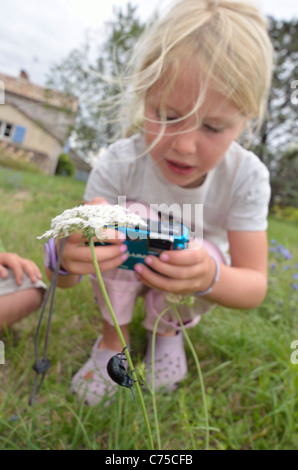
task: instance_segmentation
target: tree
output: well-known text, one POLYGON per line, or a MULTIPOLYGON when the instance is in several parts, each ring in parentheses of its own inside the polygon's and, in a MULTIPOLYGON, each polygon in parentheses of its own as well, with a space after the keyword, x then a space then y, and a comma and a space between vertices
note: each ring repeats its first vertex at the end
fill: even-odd
POLYGON ((117 95, 120 89, 115 78, 119 76, 128 59, 131 50, 145 27, 135 15, 136 7, 132 7, 128 2, 125 14, 121 9, 114 9, 114 20, 105 23, 105 40, 102 45, 102 32, 98 30, 87 32, 85 42, 81 48, 73 50, 65 60, 59 65, 55 65, 50 71, 48 85, 66 93, 70 92, 78 97, 80 102, 80 108, 74 129, 77 145, 86 154, 90 152, 95 153, 108 142, 114 133, 115 127, 111 122, 107 113, 107 108, 102 109, 102 102, 106 102, 109 97, 117 95))
POLYGON ((72 176, 74 175, 76 170, 75 165, 70 158, 68 154, 62 153, 59 157, 55 173, 56 175, 67 176, 72 176))
POLYGON ((271 172, 271 184, 272 192, 271 205, 275 204, 281 207, 287 207, 289 206, 298 208, 298 192, 297 188, 298 174, 298 145, 294 145, 283 153, 281 157, 271 172))
POLYGON ((269 19, 269 32, 275 52, 275 63, 271 93, 269 98, 268 111, 268 115, 254 144, 254 149, 260 158, 270 167, 272 159, 275 161, 279 159, 281 155, 290 145, 298 140, 297 111, 297 104, 293 97, 293 92, 292 85, 298 77, 298 37, 297 32, 298 24, 298 20, 286 21, 277 20, 271 17, 269 19))

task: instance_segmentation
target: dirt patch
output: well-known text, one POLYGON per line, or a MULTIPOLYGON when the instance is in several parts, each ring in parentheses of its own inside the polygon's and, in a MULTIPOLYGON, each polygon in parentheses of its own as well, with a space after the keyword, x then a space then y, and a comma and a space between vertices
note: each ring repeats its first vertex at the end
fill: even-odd
POLYGON ((24 203, 32 200, 32 195, 30 191, 25 189, 21 189, 23 190, 19 190, 12 192, 10 192, 0 191, 0 198, 1 208, 2 210, 6 210, 8 209, 14 212, 18 212, 22 210, 24 206, 24 203))
POLYGON ((15 193, 14 194, 12 200, 12 201, 16 201, 16 202, 21 200, 22 201, 28 201, 32 200, 32 196, 29 190, 22 189, 24 190, 20 190, 15 193))

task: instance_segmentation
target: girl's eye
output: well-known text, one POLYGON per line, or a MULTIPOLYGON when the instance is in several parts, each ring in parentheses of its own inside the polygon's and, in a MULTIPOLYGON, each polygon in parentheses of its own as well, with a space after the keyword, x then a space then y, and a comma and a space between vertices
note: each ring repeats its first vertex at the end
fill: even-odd
POLYGON ((180 118, 176 116, 169 115, 163 116, 158 112, 157 111, 156 115, 159 121, 160 121, 164 123, 171 123, 175 121, 180 118))
POLYGON ((179 118, 176 117, 166 116, 166 122, 174 122, 179 118))
POLYGON ((222 132, 223 129, 217 128, 214 127, 207 124, 204 124, 205 131, 206 129, 209 132, 215 133, 219 133, 222 132))

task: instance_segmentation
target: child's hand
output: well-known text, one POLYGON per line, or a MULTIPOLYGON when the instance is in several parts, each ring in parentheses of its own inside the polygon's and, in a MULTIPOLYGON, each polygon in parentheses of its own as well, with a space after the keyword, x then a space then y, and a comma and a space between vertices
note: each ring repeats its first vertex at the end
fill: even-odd
MULTIPOLYGON (((82 275, 85 274, 95 274, 95 269, 93 263, 90 247, 86 245, 86 241, 79 233, 75 233, 67 238, 64 248, 62 258, 61 267, 65 270, 72 274, 82 275)), ((126 252, 127 248, 123 243, 125 238, 121 232, 116 230, 107 230, 105 239, 104 241, 110 245, 104 245, 95 246, 95 251, 100 271, 104 272, 117 267, 121 265, 127 258, 126 252)), ((59 242, 58 242, 57 251, 59 250, 59 242)))
POLYGON ((214 262, 205 248, 192 243, 188 250, 181 250, 165 251, 161 253, 160 257, 152 256, 148 256, 145 260, 146 266, 141 264, 136 264, 135 269, 143 283, 149 287, 178 294, 184 294, 207 290, 214 280, 216 271, 216 267, 214 262), (151 270, 147 266, 150 266, 151 270))
POLYGON ((17 284, 21 286, 23 279, 23 273, 25 272, 33 283, 42 278, 41 272, 36 264, 32 261, 28 259, 23 258, 18 255, 13 253, 1 252, 0 255, 0 278, 6 279, 8 275, 7 267, 13 271, 17 284))
MULTIPOLYGON (((86 242, 79 233, 75 233, 67 238, 63 252, 61 265, 63 269, 72 274, 76 274, 80 275, 87 274, 94 274, 95 272, 90 248, 86 246, 86 242)), ((123 243, 125 237, 120 231, 114 230, 106 230, 104 242, 108 243, 110 245, 100 245, 95 247, 96 256, 101 273, 117 267, 121 265, 127 258, 126 252, 128 248, 123 243)), ((97 197, 87 204, 95 205, 100 204, 109 204, 103 197, 97 197)), ((57 241, 57 252, 59 249, 59 245, 61 242, 57 241)))

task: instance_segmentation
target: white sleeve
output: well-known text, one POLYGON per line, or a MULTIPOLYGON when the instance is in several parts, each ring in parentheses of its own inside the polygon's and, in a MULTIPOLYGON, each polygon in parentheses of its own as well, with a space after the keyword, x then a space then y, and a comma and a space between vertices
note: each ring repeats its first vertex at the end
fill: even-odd
POLYGON ((251 154, 251 158, 238 168, 237 176, 234 181, 230 206, 227 215, 227 229, 234 231, 262 231, 267 229, 267 218, 271 192, 269 172, 266 167, 255 155, 251 154))

